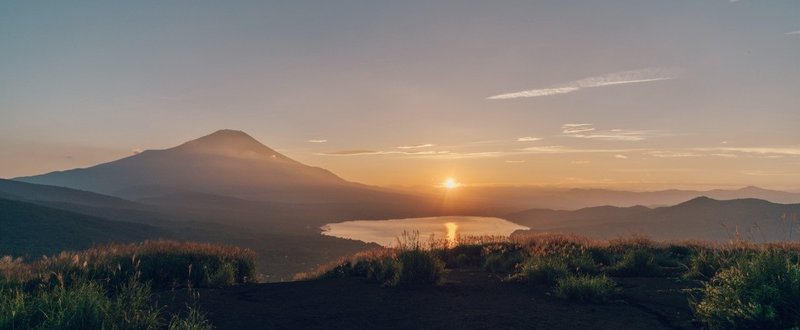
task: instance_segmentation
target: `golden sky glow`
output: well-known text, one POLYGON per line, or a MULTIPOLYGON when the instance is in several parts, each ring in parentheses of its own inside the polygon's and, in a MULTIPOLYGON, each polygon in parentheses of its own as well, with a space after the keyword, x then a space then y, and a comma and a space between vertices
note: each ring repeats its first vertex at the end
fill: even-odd
POLYGON ((268 146, 300 162, 328 169, 348 180, 375 185, 422 186, 439 190, 445 177, 455 178, 455 185, 541 185, 565 187, 603 187, 640 190, 755 186, 800 191, 800 66, 796 60, 800 50, 800 3, 716 0, 679 3, 612 0, 571 5, 563 2, 468 3, 447 0, 432 2, 264 2, 186 3, 137 2, 55 3, 45 6, 26 1, 0 3, 0 73, 0 177, 7 178, 94 165, 150 149, 165 149, 224 128, 243 130, 268 146))

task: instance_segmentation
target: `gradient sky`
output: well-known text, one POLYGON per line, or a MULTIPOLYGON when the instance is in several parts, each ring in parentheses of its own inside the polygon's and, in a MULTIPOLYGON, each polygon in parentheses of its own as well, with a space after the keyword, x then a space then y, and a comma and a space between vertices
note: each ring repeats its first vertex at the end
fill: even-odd
POLYGON ((346 179, 377 185, 434 185, 451 175, 464 184, 516 184, 606 187, 636 189, 731 187, 749 185, 800 190, 800 1, 697 0, 675 1, 559 1, 194 1, 1 1, 0 11, 0 177, 12 177, 92 165, 130 155, 140 149, 163 149, 223 128, 242 129, 269 146, 307 164, 328 168, 346 179))

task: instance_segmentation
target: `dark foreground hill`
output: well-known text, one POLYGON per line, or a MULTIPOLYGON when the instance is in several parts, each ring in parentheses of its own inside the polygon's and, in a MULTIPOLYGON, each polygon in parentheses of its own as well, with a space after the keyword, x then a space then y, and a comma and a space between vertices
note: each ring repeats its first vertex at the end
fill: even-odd
POLYGON ((109 220, 68 211, 42 206, 30 203, 0 198, 0 255, 27 255, 36 256, 53 254, 63 250, 79 250, 88 248, 95 244, 114 242, 129 242, 164 236, 165 232, 154 227, 141 224, 109 220))

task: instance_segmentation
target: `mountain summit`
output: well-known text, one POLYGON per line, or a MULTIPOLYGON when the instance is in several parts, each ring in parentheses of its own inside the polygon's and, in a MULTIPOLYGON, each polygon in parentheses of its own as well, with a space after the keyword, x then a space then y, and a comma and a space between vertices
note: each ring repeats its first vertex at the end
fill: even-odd
POLYGON ((261 199, 271 199, 276 196, 283 198, 287 196, 309 196, 305 192, 313 191, 318 198, 322 191, 328 192, 340 189, 357 189, 366 187, 342 179, 325 169, 305 165, 281 154, 263 144, 244 132, 225 129, 187 142, 172 148, 161 150, 148 150, 129 157, 83 169, 75 169, 16 179, 20 181, 79 189, 128 198, 144 198, 176 193, 195 192, 261 199))
POLYGON ((171 149, 173 151, 189 153, 212 154, 231 157, 246 157, 255 158, 262 157, 297 163, 293 160, 281 154, 261 143, 243 131, 227 129, 222 129, 208 135, 189 141, 171 149))

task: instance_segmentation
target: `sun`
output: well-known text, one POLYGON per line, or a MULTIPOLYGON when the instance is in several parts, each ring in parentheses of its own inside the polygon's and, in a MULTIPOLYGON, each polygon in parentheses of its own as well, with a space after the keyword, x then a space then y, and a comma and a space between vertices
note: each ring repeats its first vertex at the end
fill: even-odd
POLYGON ((459 185, 459 183, 455 181, 456 180, 452 178, 448 178, 444 180, 442 184, 442 187, 449 189, 453 189, 458 187, 459 185))

